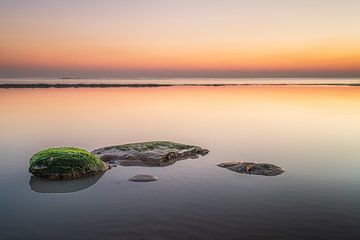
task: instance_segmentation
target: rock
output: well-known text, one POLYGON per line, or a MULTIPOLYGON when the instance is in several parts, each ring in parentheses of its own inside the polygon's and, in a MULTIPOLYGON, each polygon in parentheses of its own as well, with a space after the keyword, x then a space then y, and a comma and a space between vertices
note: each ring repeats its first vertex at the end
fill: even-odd
POLYGON ((29 172, 37 177, 50 179, 54 180, 63 179, 73 179, 96 174, 104 171, 108 169, 107 165, 103 162, 95 155, 82 149, 70 147, 64 147, 60 148, 51 148, 44 150, 38 152, 33 155, 30 162, 29 172))
POLYGON ((202 156, 207 155, 209 152, 209 150, 207 149, 199 149, 198 153, 202 156))
POLYGON ((196 146, 182 144, 166 141, 155 141, 151 142, 147 142, 135 143, 113 146, 102 148, 97 149, 92 152, 99 157, 102 161, 114 163, 119 164, 125 166, 167 166, 173 164, 177 161, 192 158, 197 158, 201 155, 206 155, 209 151, 200 147, 196 146))
POLYGON ((158 177, 150 175, 146 175, 140 174, 138 175, 136 175, 128 179, 128 181, 137 182, 146 182, 157 181, 158 179, 158 177))
POLYGON ((228 169, 235 172, 249 174, 258 175, 271 176, 275 176, 281 174, 286 171, 280 167, 272 164, 264 163, 241 162, 229 162, 227 163, 221 163, 217 165, 220 167, 226 168, 228 169))

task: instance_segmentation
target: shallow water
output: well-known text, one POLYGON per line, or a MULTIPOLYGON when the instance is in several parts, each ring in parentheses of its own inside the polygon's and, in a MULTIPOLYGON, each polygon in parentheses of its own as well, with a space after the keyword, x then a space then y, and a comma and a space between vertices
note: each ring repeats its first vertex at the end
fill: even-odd
POLYGON ((81 89, 0 89, 0 188, 1 192, 0 205, 0 239, 242 239, 360 239, 360 87, 243 86, 239 87, 185 87, 81 89), (209 149, 210 153, 204 157, 181 161, 166 167, 116 167, 102 175, 68 182, 50 182, 32 178, 27 171, 29 160, 33 153, 43 148, 55 146, 76 146, 90 150, 109 145, 152 140, 168 140, 197 145, 209 149), (247 161, 272 163, 283 167, 287 172, 275 177, 270 177, 238 174, 215 165, 226 161, 247 161), (134 183, 126 180, 136 174, 151 174, 159 177, 159 181, 146 183, 134 183))

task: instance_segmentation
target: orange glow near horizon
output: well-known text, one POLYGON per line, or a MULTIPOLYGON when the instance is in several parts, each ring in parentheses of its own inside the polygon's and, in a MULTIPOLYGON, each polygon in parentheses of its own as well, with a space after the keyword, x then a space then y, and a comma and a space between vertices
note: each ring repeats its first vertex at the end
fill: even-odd
POLYGON ((0 12, 3 20, 0 24, 2 35, 0 39, 0 69, 38 69, 107 70, 126 70, 130 71, 145 70, 172 71, 287 71, 360 71, 360 32, 356 30, 360 23, 360 18, 355 10, 359 3, 352 1, 346 5, 323 2, 304 4, 283 1, 283 6, 274 7, 270 1, 243 2, 225 1, 220 5, 208 0, 205 11, 200 3, 187 2, 172 4, 157 0, 151 4, 144 1, 136 3, 107 0, 104 5, 91 1, 86 6, 77 3, 73 6, 79 13, 68 12, 67 5, 47 4, 49 15, 41 12, 44 7, 34 0, 30 0, 35 4, 27 6, 30 10, 15 3, 9 3, 0 12), (266 5, 272 6, 271 12, 266 5), (187 9, 195 11, 190 14, 187 9))
MULTIPOLYGON (((173 51, 168 54, 155 54, 145 50, 136 54, 130 51, 126 53, 94 48, 88 49, 80 49, 72 50, 71 55, 67 49, 61 49, 49 48, 44 51, 39 50, 35 51, 30 51, 8 48, 2 51, 0 59, 0 65, 6 66, 37 67, 51 68, 55 67, 72 69, 73 68, 88 69, 90 68, 103 69, 168 69, 189 70, 204 69, 227 70, 321 70, 360 70, 360 49, 356 49, 357 46, 353 46, 353 49, 336 49, 335 47, 294 50, 279 49, 277 52, 261 53, 256 50, 252 51, 249 49, 229 51, 220 49, 205 49, 191 53, 173 51)), ((157 51, 161 52, 161 48, 157 51)))

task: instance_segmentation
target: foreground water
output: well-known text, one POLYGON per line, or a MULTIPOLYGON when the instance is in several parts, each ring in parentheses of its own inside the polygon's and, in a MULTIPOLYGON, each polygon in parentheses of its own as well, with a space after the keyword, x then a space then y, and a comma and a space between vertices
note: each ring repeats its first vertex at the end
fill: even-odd
POLYGON ((246 239, 360 239, 360 87, 238 86, 234 87, 186 87, 83 89, 0 89, 0 217, 0 239, 246 239), (210 150, 209 154, 201 158, 177 162, 173 165, 161 168, 133 167, 116 167, 102 175, 68 182, 47 182, 31 177, 27 170, 29 160, 33 153, 43 148, 55 146, 76 146, 90 150, 109 145, 152 140, 168 140, 202 146, 210 150), (228 161, 248 161, 273 163, 287 169, 284 174, 274 177, 242 175, 217 167, 217 163, 228 161), (159 177, 159 181, 148 183, 133 183, 126 180, 136 174, 152 174, 159 177))

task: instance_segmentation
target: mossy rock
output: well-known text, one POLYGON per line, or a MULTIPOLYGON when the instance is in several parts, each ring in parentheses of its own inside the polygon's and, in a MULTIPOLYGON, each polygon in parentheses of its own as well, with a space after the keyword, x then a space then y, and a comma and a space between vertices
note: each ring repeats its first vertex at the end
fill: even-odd
POLYGON ((105 171, 107 168, 106 164, 100 160, 97 156, 85 150, 77 148, 71 147, 64 147, 60 148, 51 148, 40 151, 33 155, 30 162, 29 172, 38 177, 52 179, 56 180, 59 179, 73 179, 96 174, 105 171))
POLYGON ((111 146, 97 149, 92 152, 103 161, 113 164, 119 164, 125 166, 168 166, 173 164, 177 161, 191 158, 195 158, 206 155, 209 151, 198 146, 184 144, 167 141, 152 141, 150 142, 142 142, 111 146))
POLYGON ((111 146, 103 148, 103 150, 110 150, 114 149, 122 151, 128 151, 132 150, 133 151, 142 152, 154 150, 159 149, 168 149, 183 150, 197 147, 195 146, 189 145, 167 141, 152 141, 148 142, 132 143, 114 146, 111 146))

